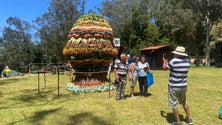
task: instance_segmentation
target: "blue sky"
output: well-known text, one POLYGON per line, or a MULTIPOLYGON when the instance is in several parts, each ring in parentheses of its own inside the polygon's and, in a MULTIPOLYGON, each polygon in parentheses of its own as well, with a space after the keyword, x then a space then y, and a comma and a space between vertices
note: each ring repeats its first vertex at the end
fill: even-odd
MULTIPOLYGON (((39 17, 45 13, 46 12, 47 12, 50 2, 50 0, 0 0, 0 36, 1 36, 3 28, 8 25, 7 24, 6 20, 11 16, 12 17, 17 17, 21 19, 22 20, 27 21, 30 23, 38 17, 39 17)), ((95 6, 99 6, 100 4, 103 0, 86 0, 86 5, 85 9, 87 13, 89 9, 95 10, 95 6)))

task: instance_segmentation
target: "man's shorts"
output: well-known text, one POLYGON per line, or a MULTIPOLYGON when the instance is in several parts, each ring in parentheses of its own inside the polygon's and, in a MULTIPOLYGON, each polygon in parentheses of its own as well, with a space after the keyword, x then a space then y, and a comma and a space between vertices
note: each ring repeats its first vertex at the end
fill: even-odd
POLYGON ((186 96, 187 88, 174 88, 168 87, 168 93, 169 107, 172 108, 176 108, 178 105, 179 104, 185 105, 186 103, 186 96))

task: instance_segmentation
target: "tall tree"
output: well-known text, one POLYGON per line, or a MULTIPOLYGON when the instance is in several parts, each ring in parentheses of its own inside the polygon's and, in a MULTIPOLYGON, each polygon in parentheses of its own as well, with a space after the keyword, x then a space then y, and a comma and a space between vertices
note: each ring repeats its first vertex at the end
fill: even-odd
POLYGON ((164 43, 168 43, 169 39, 166 38, 167 34, 160 34, 163 33, 167 33, 165 32, 160 32, 165 28, 160 28, 155 24, 151 24, 150 20, 153 16, 152 17, 153 13, 152 13, 150 8, 151 4, 150 1, 144 0, 114 0, 110 1, 105 1, 102 3, 102 7, 100 9, 101 14, 105 16, 109 21, 112 27, 114 32, 114 36, 117 37, 121 38, 121 45, 122 45, 127 48, 126 51, 133 54, 133 55, 137 55, 139 54, 139 50, 140 48, 152 45, 159 45, 164 43))
POLYGON ((204 10, 203 9, 202 14, 205 14, 206 18, 205 16, 206 24, 206 60, 205 58, 206 62, 205 65, 208 66, 210 66, 210 40, 211 42, 210 37, 210 33, 212 28, 214 24, 215 23, 219 21, 222 17, 222 1, 220 0, 206 0, 206 3, 204 3, 206 8, 206 10, 204 10))
POLYGON ((218 40, 221 41, 222 39, 222 19, 217 23, 219 24, 217 24, 212 27, 212 32, 211 33, 212 37, 212 41, 213 41, 217 42, 218 40))
POLYGON ((193 14, 204 22, 205 22, 205 35, 206 33, 205 42, 205 57, 206 63, 205 61, 205 66, 210 66, 210 42, 211 40, 210 33, 213 26, 215 24, 222 18, 222 0, 196 0, 190 1, 192 0, 186 1, 188 0, 183 0, 182 2, 184 6, 183 7, 187 9, 191 9, 193 14))
POLYGON ((83 15, 85 14, 85 6, 86 2, 87 1, 83 0, 82 1, 80 8, 80 12, 82 16, 83 15))
POLYGON ((171 39, 174 40, 177 44, 181 44, 185 46, 192 52, 196 54, 197 59, 199 61, 198 56, 202 48, 203 43, 205 40, 206 53, 205 51, 206 57, 206 66, 210 66, 210 59, 209 52, 210 54, 209 42, 210 36, 209 34, 212 26, 217 20, 221 18, 221 0, 180 0, 182 1, 174 0, 167 0, 169 1, 161 0, 156 0, 158 1, 152 3, 154 3, 155 11, 155 18, 160 21, 165 23, 166 24, 170 25, 173 32, 172 36, 175 36, 171 39), (203 30, 204 22, 206 22, 205 25, 205 31, 203 30), (203 34, 205 34, 205 39, 203 39, 203 34), (180 43, 180 40, 184 40, 182 41, 180 43), (199 49, 199 52, 196 51, 199 49))
POLYGON ((5 27, 3 31, 3 39, 2 53, 7 64, 10 65, 18 67, 27 65, 27 64, 32 62, 34 58, 34 47, 31 41, 31 36, 30 32, 31 26, 28 22, 20 20, 19 18, 15 17, 9 17, 7 20, 7 25, 8 23, 9 27, 5 27))
POLYGON ((3 61, 3 53, 4 41, 3 37, 0 37, 0 65, 3 61))
POLYGON ((110 1, 106 0, 108 1, 103 1, 101 4, 101 8, 99 8, 99 12, 107 18, 107 19, 110 23, 110 24, 113 29, 114 35, 115 37, 119 37, 121 36, 122 26, 126 24, 127 20, 131 19, 131 11, 132 7, 131 5, 134 0, 112 0, 110 1))
POLYGON ((40 29, 38 30, 38 34, 41 40, 40 45, 45 48, 42 48, 42 55, 47 55, 45 56, 53 57, 55 54, 61 63, 63 59, 62 51, 67 41, 67 37, 71 28, 74 23, 79 17, 83 13, 84 9, 85 0, 83 0, 83 4, 81 7, 82 13, 78 10, 81 4, 80 0, 52 0, 48 9, 48 12, 37 18, 35 22, 39 25, 40 29))

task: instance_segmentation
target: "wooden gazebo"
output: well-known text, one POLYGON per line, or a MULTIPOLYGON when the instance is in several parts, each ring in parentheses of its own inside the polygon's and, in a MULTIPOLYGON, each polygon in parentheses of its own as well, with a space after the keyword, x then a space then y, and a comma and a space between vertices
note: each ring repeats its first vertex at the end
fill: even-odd
POLYGON ((173 58, 173 54, 171 53, 174 49, 174 47, 165 45, 160 45, 162 46, 150 46, 145 48, 141 48, 140 50, 140 54, 143 55, 145 55, 147 58, 148 63, 149 62, 151 70, 152 69, 160 69, 162 68, 163 60, 163 55, 165 55, 165 57, 169 60, 173 58))

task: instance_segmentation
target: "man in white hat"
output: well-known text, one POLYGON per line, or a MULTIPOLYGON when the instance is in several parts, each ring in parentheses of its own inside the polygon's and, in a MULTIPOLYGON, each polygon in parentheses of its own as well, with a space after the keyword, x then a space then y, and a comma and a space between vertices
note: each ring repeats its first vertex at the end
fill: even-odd
POLYGON ((169 105, 173 110, 173 112, 175 116, 176 122, 171 123, 171 125, 182 125, 181 121, 180 120, 179 113, 178 104, 182 104, 187 116, 185 120, 188 124, 192 125, 193 124, 190 113, 189 108, 189 107, 186 100, 187 84, 187 75, 190 64, 189 59, 186 57, 188 56, 185 52, 185 48, 181 46, 178 46, 172 53, 174 54, 174 58, 168 62, 168 60, 163 57, 163 69, 166 70, 170 70, 169 80, 168 87, 168 95, 169 105))

